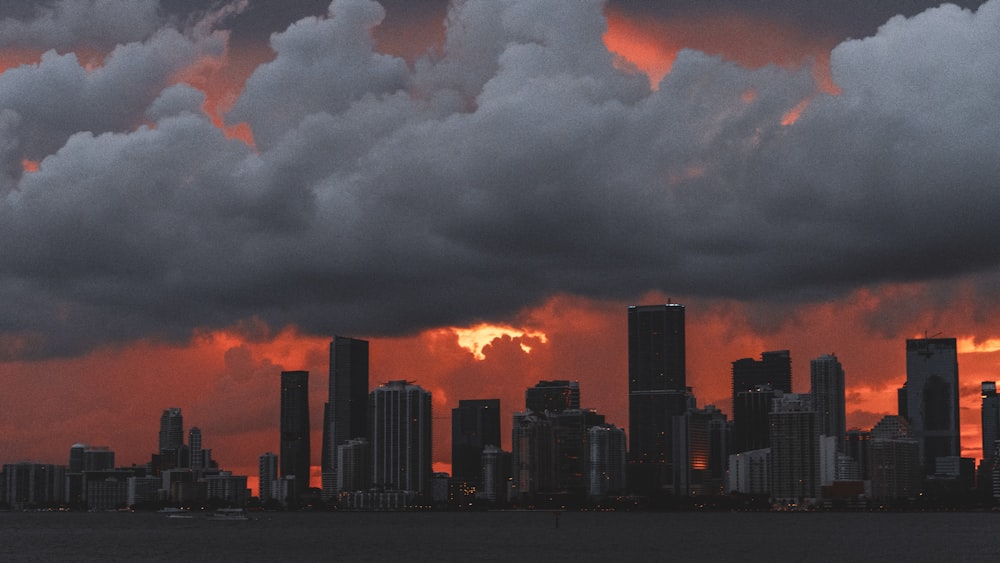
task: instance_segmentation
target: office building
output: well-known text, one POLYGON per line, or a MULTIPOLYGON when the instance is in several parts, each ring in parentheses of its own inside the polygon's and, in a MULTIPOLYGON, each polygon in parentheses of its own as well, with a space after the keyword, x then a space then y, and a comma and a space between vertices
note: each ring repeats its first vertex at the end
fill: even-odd
POLYGON ((489 445, 501 448, 500 407, 500 399, 483 399, 481 400, 460 400, 458 407, 452 410, 452 476, 455 480, 473 484, 479 483, 482 472, 481 462, 484 448, 489 445))
POLYGON ((335 336, 330 344, 328 398, 324 408, 324 422, 321 463, 323 498, 328 500, 334 497, 337 491, 337 448, 352 439, 368 437, 369 396, 369 341, 339 336, 335 336))
POLYGON ((835 354, 828 354, 810 361, 810 369, 811 391, 813 406, 817 413, 817 429, 820 435, 834 437, 836 450, 843 453, 846 429, 845 377, 843 369, 835 354))
POLYGON ((593 410, 577 408, 548 413, 548 417, 551 422, 555 441, 555 479, 552 490, 576 497, 576 500, 582 500, 588 491, 587 444, 588 433, 591 427, 605 425, 605 417, 593 410))
POLYGON ((629 436, 629 485, 634 492, 650 495, 667 494, 679 494, 679 472, 684 469, 683 460, 675 459, 675 452, 679 451, 674 442, 676 418, 683 418, 687 408, 688 396, 686 384, 685 345, 685 310, 684 305, 669 303, 665 305, 633 306, 628 307, 629 436))
POLYGON ((560 380, 542 380, 533 387, 527 389, 525 393, 525 403, 526 409, 540 413, 547 412, 560 412, 564 410, 580 408, 580 396, 579 385, 578 381, 560 380))
POLYGON ((870 466, 871 490, 873 499, 880 502, 915 499, 920 491, 922 476, 920 462, 918 441, 912 438, 909 425, 903 417, 886 415, 872 429, 870 433, 871 439, 869 447, 871 459, 870 466))
POLYGON ((0 476, 0 487, 0 496, 12 509, 41 508, 62 503, 65 498, 66 467, 60 465, 25 462, 11 464, 4 464, 0 476))
POLYGON ((337 446, 337 480, 336 487, 339 492, 345 492, 364 491, 370 489, 372 485, 372 467, 370 442, 365 438, 355 438, 337 446))
POLYGON ((603 424, 589 427, 587 443, 588 496, 593 499, 602 499, 609 496, 624 493, 626 489, 626 432, 612 424, 603 424))
POLYGON ((280 448, 279 458, 282 478, 295 477, 294 490, 296 500, 309 489, 311 463, 308 388, 309 371, 282 371, 281 376, 280 448))
POLYGON ((737 453, 729 455, 728 484, 727 492, 751 495, 764 495, 770 493, 770 475, 771 471, 770 464, 771 452, 770 448, 761 449, 737 453))
POLYGON ((779 503, 800 504, 811 503, 818 497, 820 485, 819 456, 819 435, 817 431, 817 415, 808 394, 790 394, 775 399, 770 417, 771 425, 770 449, 771 472, 770 476, 771 496, 779 503))
POLYGON ((259 478, 258 491, 261 504, 265 504, 270 500, 283 500, 277 494, 276 489, 278 485, 278 456, 271 452, 267 452, 259 456, 258 474, 259 478))
POLYGON ((160 418, 159 439, 159 451, 161 468, 168 469, 182 466, 182 456, 184 443, 183 418, 180 408, 168 408, 163 411, 160 418))
POLYGON ((432 427, 431 394, 419 386, 400 380, 387 382, 372 391, 369 398, 373 480, 373 487, 417 494, 429 495, 432 475, 432 427))
POLYGON ((937 457, 959 457, 961 453, 959 411, 959 394, 957 346, 955 338, 925 338, 906 340, 906 364, 907 380, 899 392, 901 415, 907 419, 911 435, 918 442, 920 461, 925 475, 934 475, 937 457))
POLYGON ((733 447, 734 452, 742 452, 768 448, 770 443, 770 425, 769 416, 774 398, 782 395, 783 391, 775 391, 768 385, 759 385, 753 389, 738 392, 734 398, 733 447))
POLYGON ((503 503, 509 499, 508 488, 512 482, 511 468, 513 463, 511 453, 503 450, 497 446, 487 445, 483 450, 481 459, 482 471, 481 483, 477 490, 475 498, 490 503, 503 503))
POLYGON ((540 493, 554 491, 556 479, 556 454, 555 433, 552 422, 545 414, 528 410, 513 414, 512 445, 513 493, 518 500, 529 501, 540 493))
POLYGON ((981 408, 982 458, 985 463, 994 461, 997 444, 997 440, 1000 440, 1000 398, 997 394, 996 382, 984 381, 981 385, 981 397, 982 401, 981 408))
POLYGON ((711 496, 721 495, 724 491, 729 452, 728 426, 726 415, 713 405, 707 405, 702 409, 695 408, 689 409, 685 417, 683 441, 686 445, 687 473, 682 475, 684 484, 682 488, 688 495, 711 496))
POLYGON ((871 455, 870 451, 871 437, 871 432, 860 429, 853 428, 847 431, 845 449, 845 453, 857 463, 858 473, 858 479, 864 481, 870 480, 871 455))
POLYGON ((202 435, 199 427, 192 427, 188 434, 188 444, 191 469, 200 472, 207 468, 205 461, 205 452, 202 447, 202 435))

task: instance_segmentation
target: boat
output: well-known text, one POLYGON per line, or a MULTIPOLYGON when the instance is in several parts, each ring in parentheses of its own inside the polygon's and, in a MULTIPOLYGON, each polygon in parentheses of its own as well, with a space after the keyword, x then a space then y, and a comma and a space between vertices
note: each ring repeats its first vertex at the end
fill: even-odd
POLYGON ((221 508, 207 515, 208 520, 221 521, 245 521, 250 519, 245 510, 241 508, 221 508))

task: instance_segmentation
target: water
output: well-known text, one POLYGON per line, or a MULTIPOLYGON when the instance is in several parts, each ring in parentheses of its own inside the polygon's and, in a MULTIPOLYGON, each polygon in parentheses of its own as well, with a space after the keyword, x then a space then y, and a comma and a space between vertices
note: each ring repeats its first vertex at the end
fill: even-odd
POLYGON ((549 511, 526 512, 448 513, 257 513, 251 521, 209 521, 201 519, 170 519, 155 513, 0 513, 0 561, 373 561, 646 561, 845 561, 982 561, 995 559, 1000 550, 995 539, 1000 528, 1000 513, 561 513, 558 518, 549 511))

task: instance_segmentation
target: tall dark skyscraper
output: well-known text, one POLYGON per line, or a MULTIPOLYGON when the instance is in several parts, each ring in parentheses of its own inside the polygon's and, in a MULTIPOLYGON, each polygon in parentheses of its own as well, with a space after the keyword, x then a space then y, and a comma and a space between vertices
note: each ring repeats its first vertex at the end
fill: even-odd
POLYGON ((310 478, 310 439, 308 389, 308 371, 282 371, 281 376, 280 453, 279 457, 282 477, 295 476, 295 492, 298 496, 308 491, 310 478))
POLYGON ((458 407, 452 410, 452 473, 456 480, 475 483, 480 481, 483 449, 488 445, 500 447, 501 434, 500 421, 500 399, 484 399, 482 400, 460 400, 458 407))
POLYGON ((180 408, 168 408, 163 411, 160 418, 159 441, 159 451, 161 468, 165 470, 182 466, 182 454, 184 445, 183 418, 180 408))
POLYGON ((766 385, 762 385, 752 390, 737 392, 734 402, 733 420, 733 453, 739 453, 761 449, 768 448, 770 443, 770 421, 769 416, 774 398, 783 394, 776 392, 766 385))
POLYGON ((685 350, 685 310, 684 305, 669 303, 665 305, 633 306, 628 307, 629 436, 629 483, 633 491, 646 494, 675 493, 679 484, 678 471, 684 470, 675 442, 674 428, 680 423, 674 417, 684 417, 687 405, 685 350))
POLYGON ((991 462, 995 459, 996 441, 1000 439, 1000 397, 997 393, 996 381, 983 381, 981 385, 981 396, 982 400, 981 411, 983 461, 991 462))
POLYGON ((813 406, 817 412, 818 420, 817 431, 822 435, 837 437, 837 450, 843 452, 846 429, 845 379, 843 367, 835 355, 830 354, 811 360, 810 366, 811 388, 813 406))
POLYGON ((899 394, 900 406, 905 406, 905 412, 900 412, 909 422, 911 434, 918 441, 920 461, 925 475, 935 474, 937 457, 957 457, 961 455, 959 414, 957 345, 955 338, 924 338, 906 340, 906 361, 907 379, 899 394))
POLYGON ((322 455, 323 498, 332 498, 336 492, 337 474, 337 447, 352 439, 368 437, 369 359, 369 341, 339 336, 335 336, 330 344, 330 367, 328 400, 324 407, 324 421, 322 455))

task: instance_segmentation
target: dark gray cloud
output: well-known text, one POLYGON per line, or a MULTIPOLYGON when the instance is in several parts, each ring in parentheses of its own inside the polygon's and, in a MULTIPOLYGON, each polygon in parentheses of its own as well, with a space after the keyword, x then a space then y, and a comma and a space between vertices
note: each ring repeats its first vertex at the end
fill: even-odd
POLYGON ((10 169, 23 157, 44 157, 37 173, 10 176, 0 207, 0 351, 8 356, 67 354, 104 343, 147 337, 187 338, 193 328, 230 326, 251 319, 323 333, 384 334, 505 317, 558 293, 626 300, 653 290, 711 298, 824 300, 866 284, 997 275, 998 258, 988 244, 998 234, 990 213, 1000 205, 1000 0, 989 2, 974 13, 950 5, 886 23, 873 38, 842 43, 832 52, 831 67, 840 95, 817 94, 810 70, 752 69, 693 51, 682 51, 658 90, 650 92, 645 77, 621 71, 601 42, 604 26, 602 1, 544 2, 471 0, 452 8, 444 52, 411 65, 373 49, 368 31, 385 16, 381 6, 365 0, 336 0, 325 17, 302 19, 270 40, 277 57, 256 70, 227 120, 249 122, 259 143, 255 150, 224 136, 201 111, 203 94, 188 86, 168 86, 164 72, 218 48, 219 36, 162 31, 120 48, 99 71, 84 72, 72 59, 57 57, 0 76, 0 154, 10 169), (785 114, 806 99, 812 100, 793 126, 781 125, 785 114), (151 123, 130 126, 137 114, 151 123))

